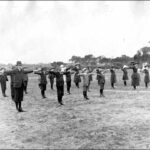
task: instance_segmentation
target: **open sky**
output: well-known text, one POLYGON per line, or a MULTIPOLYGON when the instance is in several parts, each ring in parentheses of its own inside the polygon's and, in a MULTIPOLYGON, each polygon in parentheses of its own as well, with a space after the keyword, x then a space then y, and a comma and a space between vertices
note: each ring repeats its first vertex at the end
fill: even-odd
POLYGON ((24 63, 47 63, 55 61, 61 61, 68 62, 73 55, 79 56, 83 56, 88 54, 92 54, 96 57, 102 55, 108 57, 114 57, 124 55, 133 56, 138 50, 144 46, 150 46, 148 42, 150 39, 150 1, 1 1, 0 4, 0 63, 14 63, 18 60, 20 60, 24 63))

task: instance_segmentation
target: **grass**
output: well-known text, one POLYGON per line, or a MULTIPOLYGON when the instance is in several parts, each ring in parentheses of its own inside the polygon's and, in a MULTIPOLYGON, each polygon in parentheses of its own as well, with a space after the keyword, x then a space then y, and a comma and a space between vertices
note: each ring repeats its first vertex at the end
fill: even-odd
MULTIPOLYGON (((41 99, 40 90, 37 81, 37 76, 30 75, 29 79, 28 94, 24 96, 23 107, 26 112, 20 113, 16 112, 14 104, 10 98, 10 91, 9 83, 7 83, 7 94, 9 97, 5 98, 0 95, 1 100, 0 103, 0 134, 1 132, 0 141, 0 148, 30 149, 37 148, 43 149, 47 148, 52 149, 114 149, 149 149, 150 147, 150 98, 150 93, 149 89, 145 89, 143 81, 144 76, 141 73, 141 84, 136 91, 132 89, 130 79, 128 82, 128 86, 124 88, 122 80, 122 71, 117 71, 117 85, 116 89, 111 89, 109 80, 110 76, 110 72, 106 74, 106 82, 104 94, 105 94, 105 98, 99 98, 99 88, 94 76, 91 86, 91 92, 87 92, 90 100, 84 100, 82 94, 82 83, 80 89, 77 89, 72 81, 71 95, 64 94, 63 100, 65 105, 60 108, 57 102, 56 90, 52 91, 49 84, 47 86, 46 99, 41 99)), ((131 72, 129 72, 129 77, 131 76, 131 72)), ((66 85, 65 87, 65 92, 66 94, 66 85)))

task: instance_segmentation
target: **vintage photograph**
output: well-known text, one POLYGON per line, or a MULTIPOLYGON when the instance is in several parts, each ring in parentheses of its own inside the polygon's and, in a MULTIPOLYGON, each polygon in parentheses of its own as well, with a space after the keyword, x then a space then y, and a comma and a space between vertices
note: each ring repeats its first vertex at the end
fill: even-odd
POLYGON ((58 1, 0 1, 0 149, 150 149, 150 48, 150 1, 58 1))

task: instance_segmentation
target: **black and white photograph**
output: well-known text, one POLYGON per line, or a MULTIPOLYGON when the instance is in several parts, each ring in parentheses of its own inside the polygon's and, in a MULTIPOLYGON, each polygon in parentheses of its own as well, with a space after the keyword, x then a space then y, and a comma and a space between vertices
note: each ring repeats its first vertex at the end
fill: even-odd
POLYGON ((0 149, 150 149, 150 45, 150 1, 91 1, 40 1, 36 0, 30 1, 11 1, 0 1, 0 149))

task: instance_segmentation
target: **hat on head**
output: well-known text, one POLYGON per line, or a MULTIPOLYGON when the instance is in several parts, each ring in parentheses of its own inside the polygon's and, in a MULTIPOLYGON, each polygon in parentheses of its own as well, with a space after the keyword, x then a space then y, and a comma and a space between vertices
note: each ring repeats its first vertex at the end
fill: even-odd
POLYGON ((17 61, 16 64, 16 66, 22 66, 22 62, 21 61, 17 61))
POLYGON ((123 68, 124 70, 124 68, 128 68, 128 66, 124 65, 123 68))
POLYGON ((60 68, 63 68, 64 66, 65 65, 60 65, 60 68))

